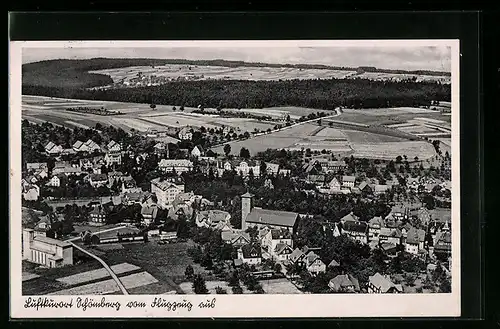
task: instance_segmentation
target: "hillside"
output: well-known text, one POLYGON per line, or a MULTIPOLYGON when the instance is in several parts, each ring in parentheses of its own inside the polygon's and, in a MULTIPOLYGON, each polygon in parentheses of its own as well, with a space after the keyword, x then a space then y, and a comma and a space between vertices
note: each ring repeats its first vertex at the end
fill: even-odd
POLYGON ((265 67, 286 68, 309 69, 325 69, 388 73, 412 74, 442 76, 449 76, 450 72, 418 71, 388 70, 369 67, 355 68, 308 64, 278 64, 256 63, 237 61, 229 61, 220 59, 214 60, 158 59, 151 59, 137 58, 125 59, 103 58, 96 58, 85 60, 68 60, 64 59, 43 61, 24 64, 21 69, 23 74, 22 81, 23 85, 51 87, 70 87, 87 88, 108 85, 113 83, 112 79, 106 75, 87 72, 89 71, 136 66, 158 66, 172 64, 217 66, 234 67, 265 67))

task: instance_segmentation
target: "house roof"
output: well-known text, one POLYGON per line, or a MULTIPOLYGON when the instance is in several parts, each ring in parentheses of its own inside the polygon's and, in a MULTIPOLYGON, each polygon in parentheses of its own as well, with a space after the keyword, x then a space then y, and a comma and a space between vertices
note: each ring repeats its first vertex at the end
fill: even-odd
POLYGON ((355 182, 355 176, 343 176, 342 181, 345 182, 355 182))
POLYGON ((377 272, 375 275, 369 277, 369 282, 375 286, 375 287, 380 288, 382 293, 388 292, 392 287, 397 288, 393 282, 389 279, 377 272))
POLYGON ((351 212, 351 213, 348 214, 343 217, 342 217, 340 221, 343 222, 347 222, 351 221, 352 222, 356 222, 358 221, 358 217, 351 212))
POLYGON ((289 251, 293 252, 292 248, 287 244, 283 243, 278 243, 275 248, 275 253, 279 255, 279 254, 283 253, 286 249, 291 250, 289 251))
POLYGON ((45 149, 48 151, 52 150, 53 148, 57 146, 56 144, 51 141, 50 141, 45 145, 45 149))
POLYGON ((368 227, 367 223, 363 222, 355 221, 346 221, 345 223, 344 221, 342 228, 344 231, 355 232, 364 233, 366 232, 368 227))
POLYGON ((402 237, 402 233, 400 229, 396 228, 392 228, 384 227, 380 230, 379 236, 395 237, 398 238, 402 237))
POLYGON ((332 259, 332 260, 328 265, 328 267, 335 267, 340 266, 340 263, 334 259, 332 259))
POLYGON ((108 178, 106 174, 90 174, 90 180, 95 181, 107 181, 108 178))
POLYGON ((161 142, 159 142, 153 146, 155 147, 153 148, 158 149, 164 149, 166 148, 166 144, 161 142))
POLYGON ((65 241, 63 241, 51 238, 44 236, 35 236, 34 239, 35 241, 39 241, 47 244, 54 245, 65 248, 66 247, 70 247, 71 245, 71 244, 65 241))
POLYGON ((266 170, 269 171, 273 172, 274 173, 278 173, 280 165, 278 164, 266 162, 266 170))
POLYGON ((175 220, 177 220, 180 214, 184 214, 188 219, 192 216, 193 212, 193 208, 190 206, 185 205, 181 205, 179 206, 175 206, 171 207, 168 211, 168 216, 175 220))
POLYGON ((347 165, 344 161, 332 160, 330 161, 328 161, 327 164, 328 166, 335 167, 335 166, 346 167, 347 165))
POLYGON ((201 153, 205 152, 204 151, 204 150, 202 146, 200 145, 196 145, 195 147, 194 145, 193 152, 195 149, 199 149, 197 150, 201 153))
POLYGON ((244 258, 261 258, 262 254, 261 247, 255 244, 246 244, 241 247, 241 250, 244 258))
POLYGON ((121 147, 121 145, 113 140, 112 140, 107 144, 107 148, 110 149, 116 147, 122 148, 121 147))
POLYGON ((316 260, 320 260, 321 261, 320 257, 313 251, 310 251, 305 257, 306 266, 309 266, 313 264, 316 260))
POLYGON ((354 286, 354 290, 359 290, 359 284, 358 280, 351 275, 347 274, 340 274, 342 275, 338 275, 329 281, 329 286, 333 287, 333 289, 338 290, 352 286, 354 286))
POLYGON ((249 214, 247 215, 246 222, 251 223, 256 223, 288 227, 293 227, 296 222, 298 217, 298 213, 292 212, 273 210, 264 209, 260 208, 253 208, 249 214))
POLYGON ((305 254, 298 248, 297 248, 291 253, 290 258, 290 260, 293 262, 295 262, 301 258, 305 256, 305 254))
POLYGON ((385 251, 393 250, 393 249, 397 248, 396 244, 387 242, 384 242, 380 244, 380 248, 384 250, 385 251))
POLYGON ((73 148, 77 149, 81 148, 84 144, 84 143, 78 140, 79 141, 77 141, 73 144, 73 148))
POLYGON ((232 230, 230 231, 225 231, 221 232, 221 237, 223 241, 233 243, 239 238, 241 237, 247 241, 248 242, 250 241, 250 237, 249 233, 240 231, 232 230))
POLYGON ((147 206, 143 206, 141 209, 141 215, 145 215, 149 216, 156 217, 156 214, 158 210, 158 208, 156 207, 147 206))
POLYGON ((201 222, 208 221, 206 222, 211 223, 215 224, 225 220, 230 214, 228 212, 220 210, 207 210, 205 211, 200 211, 197 216, 197 220, 201 222))
POLYGON ((160 167, 191 167, 194 165, 193 164, 190 160, 184 159, 161 159, 161 160, 158 165, 160 167))
POLYGON ((170 188, 179 188, 179 185, 176 184, 166 180, 160 181, 160 178, 156 178, 156 179, 151 180, 151 183, 163 191, 165 191, 170 188))
POLYGON ((272 239, 291 239, 292 237, 292 235, 289 230, 285 229, 273 229, 269 232, 271 232, 271 235, 272 239))
POLYGON ((370 227, 378 226, 383 227, 385 226, 385 221, 379 216, 375 216, 368 222, 370 227))
POLYGON ((425 231, 421 229, 418 229, 413 227, 408 231, 407 235, 406 242, 412 244, 418 244, 425 241, 425 231))
POLYGON ((377 192, 383 192, 389 189, 391 187, 388 185, 383 185, 377 184, 375 185, 374 186, 374 191, 377 192))

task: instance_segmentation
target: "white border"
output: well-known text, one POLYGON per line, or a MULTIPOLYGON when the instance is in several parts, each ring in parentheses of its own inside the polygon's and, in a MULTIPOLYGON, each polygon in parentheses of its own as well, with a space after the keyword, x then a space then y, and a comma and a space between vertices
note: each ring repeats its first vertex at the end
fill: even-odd
MULTIPOLYGON (((261 318, 270 317, 437 317, 460 316, 460 192, 459 79, 459 40, 281 40, 267 40, 265 41, 48 41, 10 42, 9 55, 9 85, 10 97, 9 120, 10 134, 9 138, 10 218, 10 309, 12 318, 67 318, 78 317, 82 318, 97 317, 109 318, 154 317, 261 318), (21 153, 21 76, 22 48, 101 47, 106 48, 119 47, 299 47, 388 47, 451 46, 452 80, 452 226, 452 294, 403 294, 395 295, 373 294, 317 295, 313 294, 295 295, 223 295, 211 296, 189 295, 174 295, 152 296, 145 295, 123 296, 106 296, 107 301, 119 301, 122 305, 118 312, 112 309, 89 309, 85 311, 77 308, 67 309, 25 309, 24 304, 27 297, 21 295, 21 228, 21 153), (144 301, 149 305, 155 297, 162 297, 171 301, 188 300, 194 305, 190 312, 181 308, 174 311, 163 309, 131 309, 125 307, 126 302, 133 300, 144 301), (217 297, 216 307, 212 309, 201 309, 196 307, 198 302, 217 297)), ((56 301, 74 299, 78 296, 51 296, 56 301)), ((97 300, 103 296, 87 296, 97 300)))

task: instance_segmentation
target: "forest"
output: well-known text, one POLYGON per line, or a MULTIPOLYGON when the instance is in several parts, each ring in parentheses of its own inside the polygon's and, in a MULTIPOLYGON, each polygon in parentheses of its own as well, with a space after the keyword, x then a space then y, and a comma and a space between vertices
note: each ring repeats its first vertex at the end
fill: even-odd
POLYGON ((414 106, 430 106, 432 100, 451 101, 451 86, 432 82, 419 82, 403 81, 399 82, 373 81, 366 79, 335 79, 317 80, 257 81, 235 80, 176 81, 157 86, 100 90, 90 90, 80 87, 75 87, 71 81, 63 86, 23 84, 23 94, 67 98, 171 105, 193 107, 201 106, 215 108, 221 106, 225 108, 257 108, 281 106, 292 106, 305 107, 326 110, 332 110, 338 106, 350 108, 372 108, 414 106))

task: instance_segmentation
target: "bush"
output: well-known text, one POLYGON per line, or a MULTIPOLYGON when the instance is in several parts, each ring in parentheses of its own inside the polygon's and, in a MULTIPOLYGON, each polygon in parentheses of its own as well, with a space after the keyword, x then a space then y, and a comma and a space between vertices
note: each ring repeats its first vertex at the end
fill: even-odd
POLYGON ((232 289, 233 294, 243 294, 243 288, 242 290, 241 286, 237 285, 239 286, 233 286, 232 289))
POLYGON ((218 286, 215 288, 216 294, 227 294, 227 291, 219 286, 218 286))

